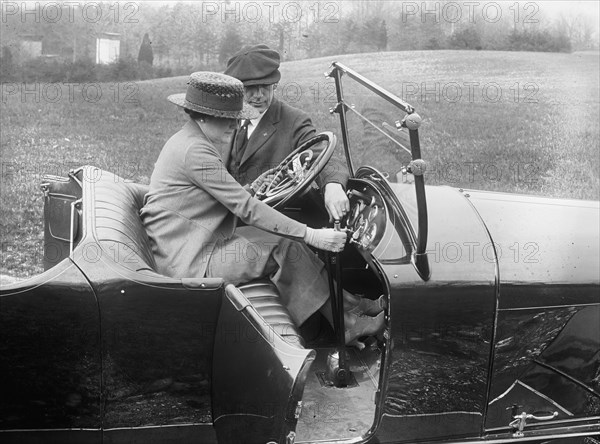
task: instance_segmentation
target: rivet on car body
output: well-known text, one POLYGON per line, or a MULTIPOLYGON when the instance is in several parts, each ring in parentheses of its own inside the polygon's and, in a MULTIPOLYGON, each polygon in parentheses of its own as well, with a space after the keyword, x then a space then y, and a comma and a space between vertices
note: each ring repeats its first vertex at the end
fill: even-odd
POLYGON ((290 369, 290 367, 285 365, 283 367, 284 370, 289 371, 290 369))
POLYGON ((398 274, 394 274, 394 278, 398 278, 398 274))
POLYGON ((470 196, 471 195, 467 193, 466 192, 465 197, 469 198, 470 196))

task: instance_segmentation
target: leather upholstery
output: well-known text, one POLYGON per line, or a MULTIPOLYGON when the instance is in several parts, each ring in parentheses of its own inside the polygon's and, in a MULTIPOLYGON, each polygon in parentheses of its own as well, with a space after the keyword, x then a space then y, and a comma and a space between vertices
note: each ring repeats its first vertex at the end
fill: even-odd
POLYGON ((94 197, 93 201, 95 214, 94 220, 95 224, 95 234, 104 253, 113 259, 121 265, 134 271, 149 270, 156 271, 156 265, 146 232, 139 216, 139 212, 147 187, 138 184, 126 183, 121 180, 98 180, 94 186, 94 197))
POLYGON ((286 307, 282 305, 277 287, 268 279, 260 279, 237 287, 251 303, 258 312, 278 335, 291 345, 294 345, 303 348, 304 342, 298 330, 292 320, 286 307))
MULTIPOLYGON (((139 210, 142 205, 148 186, 132 183, 126 183, 121 179, 103 172, 103 177, 94 184, 94 196, 92 200, 95 214, 94 221, 96 237, 104 253, 132 271, 152 270, 156 272, 156 265, 146 232, 139 216, 139 210)), ((281 303, 277 287, 269 279, 261 279, 239 286, 240 290, 275 332, 290 344, 303 348, 304 344, 299 332, 293 322, 287 309, 281 303)))

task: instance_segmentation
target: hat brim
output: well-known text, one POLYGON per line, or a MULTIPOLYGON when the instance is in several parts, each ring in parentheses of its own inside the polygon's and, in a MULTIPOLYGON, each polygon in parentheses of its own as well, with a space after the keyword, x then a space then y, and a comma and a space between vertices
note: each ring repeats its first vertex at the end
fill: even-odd
POLYGON ((281 77, 281 74, 279 70, 276 70, 267 76, 259 79, 242 80, 243 86, 264 85, 269 85, 273 84, 278 83, 281 77))
POLYGON ((179 93, 168 96, 166 99, 178 106, 197 112, 221 118, 242 119, 256 119, 260 114, 255 108, 245 102, 241 111, 226 111, 218 110, 191 103, 185 99, 187 93, 179 93))

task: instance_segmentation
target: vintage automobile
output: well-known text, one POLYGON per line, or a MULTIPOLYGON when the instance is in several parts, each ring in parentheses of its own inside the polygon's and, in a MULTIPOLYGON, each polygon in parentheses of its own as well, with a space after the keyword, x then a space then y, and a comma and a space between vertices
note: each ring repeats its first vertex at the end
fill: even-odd
MULTIPOLYGON (((421 158, 418 132, 420 118, 412 106, 342 64, 334 63, 327 75, 335 80, 337 104, 331 111, 339 115, 343 155, 351 174, 347 189, 352 211, 338 226, 349 234, 347 246, 340 255, 322 255, 330 273, 331 290, 344 288, 373 300, 384 294, 386 327, 377 337, 363 338, 362 347, 344 347, 340 294, 331 291, 336 321, 333 329, 317 314, 298 329, 279 300, 277 288, 267 279, 235 287, 222 280, 192 276, 176 279, 157 274, 148 238, 137 214, 147 188, 91 166, 75 169, 66 177, 47 177, 42 187, 45 197, 45 273, 0 289, 0 441, 4 443, 45 442, 76 443, 294 443, 525 442, 600 443, 600 298, 599 203, 430 186, 424 184, 426 165, 421 158)), ((282 211, 318 226, 328 223, 310 182, 334 152, 336 136, 325 132, 297 149, 281 166, 282 181, 261 191, 262 198, 282 211)), ((250 251, 231 251, 241 260, 252 260, 250 251)))

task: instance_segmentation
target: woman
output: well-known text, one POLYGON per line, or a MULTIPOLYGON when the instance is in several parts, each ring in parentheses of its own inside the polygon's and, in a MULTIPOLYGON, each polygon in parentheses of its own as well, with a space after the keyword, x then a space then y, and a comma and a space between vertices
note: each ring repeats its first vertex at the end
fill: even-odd
MULTIPOLYGON (((244 90, 241 81, 223 74, 210 72, 196 72, 189 77, 187 93, 168 96, 170 101, 183 108, 191 118, 184 127, 167 141, 156 162, 141 216, 151 241, 159 272, 172 277, 206 276, 223 278, 235 285, 268 275, 278 288, 282 299, 296 325, 300 325, 318 309, 332 322, 332 314, 328 302, 329 288, 323 264, 305 244, 330 251, 342 251, 347 234, 330 229, 313 229, 285 216, 253 197, 251 191, 259 186, 263 179, 259 178, 247 189, 238 184, 225 168, 229 159, 233 137, 240 119, 256 118, 254 109, 244 104, 244 90), (248 225, 236 230, 237 217, 248 225)), ((383 312, 376 317, 364 316, 359 306, 346 313, 346 341, 351 342, 360 336, 374 334, 383 327, 383 312)))

